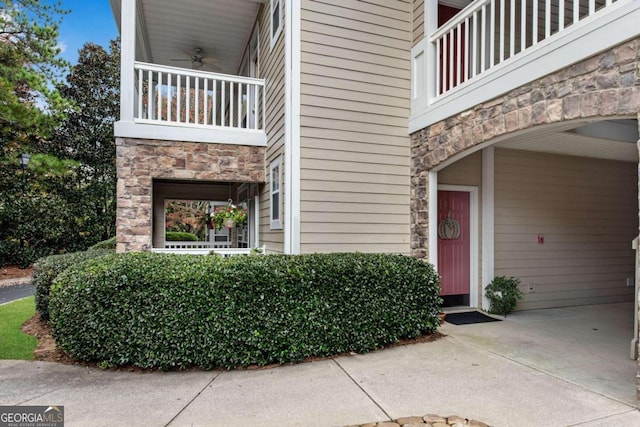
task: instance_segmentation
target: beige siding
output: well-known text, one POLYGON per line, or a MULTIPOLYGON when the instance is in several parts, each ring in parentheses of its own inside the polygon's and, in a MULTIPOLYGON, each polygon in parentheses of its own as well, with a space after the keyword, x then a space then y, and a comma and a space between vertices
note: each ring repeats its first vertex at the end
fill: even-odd
POLYGON ((412 33, 413 47, 424 38, 424 0, 413 0, 412 11, 412 33))
POLYGON ((409 253, 409 140, 407 129, 410 105, 409 93, 412 1, 302 0, 301 20, 301 252, 350 251, 409 253))
POLYGON ((630 242, 638 234, 637 195, 637 165, 633 163, 600 160, 503 149, 496 149, 495 168, 495 274, 520 277, 526 296, 518 305, 518 309, 527 309, 625 301, 633 301, 633 287, 626 287, 626 279, 634 277, 634 254, 630 242), (537 234, 544 234, 544 244, 537 244, 537 234), (534 293, 528 293, 529 284, 536 286, 534 293))
MULTIPOLYGON (((477 274, 478 282, 471 285, 476 287, 478 296, 482 296, 482 285, 481 281, 482 277, 482 178, 482 152, 479 151, 464 158, 438 172, 438 185, 450 185, 469 186, 478 188, 478 197, 477 240, 478 267, 477 274)), ((478 297, 478 304, 482 305, 482 298, 478 297)))
MULTIPOLYGON (((285 21, 284 12, 281 20, 283 27, 276 44, 271 49, 269 2, 266 2, 261 9, 258 18, 260 31, 259 42, 258 77, 265 79, 267 96, 266 101, 266 128, 268 143, 266 157, 266 183, 262 188, 259 203, 259 217, 260 245, 266 245, 268 250, 272 252, 283 252, 284 230, 270 230, 270 185, 269 166, 272 160, 283 154, 284 148, 284 119, 285 85, 285 54, 284 50, 285 38, 285 31, 284 27, 285 21)), ((286 191, 286 185, 282 183, 282 192, 286 191)), ((282 158, 282 169, 287 168, 282 158)), ((284 211, 281 205, 281 212, 284 217, 284 211)))

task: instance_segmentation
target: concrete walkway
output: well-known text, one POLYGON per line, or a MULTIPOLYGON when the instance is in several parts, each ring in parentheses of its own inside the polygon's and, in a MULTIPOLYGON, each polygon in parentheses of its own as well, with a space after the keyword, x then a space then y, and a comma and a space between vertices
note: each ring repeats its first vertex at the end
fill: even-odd
MULTIPOLYGON (((461 326, 445 325, 442 330, 450 336, 434 342, 395 348, 368 354, 256 371, 201 371, 158 373, 137 373, 102 371, 98 369, 39 362, 0 361, 0 405, 65 405, 66 426, 122 425, 143 426, 340 426, 432 413, 446 416, 454 414, 483 421, 495 426, 640 426, 640 413, 635 408, 635 362, 628 360, 618 377, 610 378, 609 360, 616 360, 615 354, 602 358, 596 338, 609 333, 587 335, 589 342, 579 335, 575 340, 583 344, 578 347, 558 336, 557 342, 552 340, 565 321, 548 330, 546 310, 514 315, 503 322, 461 326), (591 364, 579 363, 584 369, 581 375, 572 358, 589 352, 594 358, 591 364), (620 383, 618 388, 602 389, 608 383, 620 383)), ((570 309, 574 320, 597 309, 570 309)), ((627 357, 628 341, 620 353, 627 357)), ((606 310, 616 311, 616 305, 610 305, 606 310)), ((605 332, 603 322, 596 329, 605 332)))

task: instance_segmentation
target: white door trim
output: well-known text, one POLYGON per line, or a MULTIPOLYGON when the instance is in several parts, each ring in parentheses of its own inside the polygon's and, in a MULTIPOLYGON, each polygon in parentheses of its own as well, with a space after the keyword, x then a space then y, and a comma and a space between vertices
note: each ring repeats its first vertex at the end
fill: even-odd
MULTIPOLYGON (((470 307, 478 307, 478 262, 479 252, 478 248, 479 220, 479 192, 478 187, 474 186, 440 184, 436 186, 438 191, 453 191, 470 193, 470 285, 469 303, 470 307)), ((436 232, 437 226, 434 229, 430 228, 429 233, 437 236, 436 232)), ((435 204, 437 213, 438 200, 436 191, 435 204)), ((437 252, 437 238, 434 252, 437 252)), ((434 222, 437 224, 437 214, 434 222)), ((430 206, 433 201, 429 200, 430 206)))

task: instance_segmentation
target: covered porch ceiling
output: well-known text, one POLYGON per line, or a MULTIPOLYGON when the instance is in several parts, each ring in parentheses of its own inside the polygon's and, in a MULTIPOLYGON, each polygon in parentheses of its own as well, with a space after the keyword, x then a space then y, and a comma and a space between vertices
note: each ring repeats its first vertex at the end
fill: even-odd
MULTIPOLYGON (((157 64, 187 68, 192 68, 192 55, 201 48, 204 64, 202 71, 213 71, 228 74, 237 74, 259 10, 264 0, 132 0, 137 3, 136 60, 157 64)), ((119 29, 121 25, 121 7, 123 0, 109 0, 119 29)))
POLYGON ((619 119, 617 120, 605 120, 594 122, 577 122, 565 123, 557 126, 549 127, 517 136, 496 144, 497 147, 538 152, 612 160, 635 162, 639 160, 637 143, 639 139, 638 126, 637 120, 631 119, 619 119))

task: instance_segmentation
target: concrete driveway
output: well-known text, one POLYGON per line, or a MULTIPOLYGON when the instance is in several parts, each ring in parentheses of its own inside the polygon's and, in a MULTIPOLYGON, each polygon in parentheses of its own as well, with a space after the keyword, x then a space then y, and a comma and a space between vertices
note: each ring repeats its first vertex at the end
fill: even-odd
POLYGON ((131 373, 38 362, 0 361, 0 405, 65 405, 66 426, 102 426, 121 425, 154 426, 338 426, 394 419, 405 416, 433 413, 446 416, 454 414, 483 421, 495 426, 639 426, 640 418, 634 397, 635 362, 626 359, 630 336, 621 340, 622 348, 618 351, 606 322, 590 323, 594 312, 623 310, 624 306, 612 305, 599 308, 566 309, 547 313, 541 311, 517 314, 502 322, 462 326, 444 325, 443 329, 449 336, 435 342, 406 346, 367 354, 262 370, 131 373), (552 323, 550 317, 564 317, 565 321, 552 323))
POLYGON ((633 303, 628 303, 610 304, 517 312, 511 313, 505 321, 459 326, 446 323, 441 330, 461 342, 500 356, 629 405, 638 406, 636 380, 637 362, 630 359, 630 343, 633 336, 633 303))

